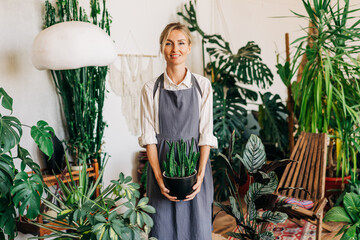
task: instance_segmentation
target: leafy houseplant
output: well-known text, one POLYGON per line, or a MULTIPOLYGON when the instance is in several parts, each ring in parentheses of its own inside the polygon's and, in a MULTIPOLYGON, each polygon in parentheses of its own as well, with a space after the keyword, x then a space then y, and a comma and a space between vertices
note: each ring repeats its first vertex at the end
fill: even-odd
MULTIPOLYGON (((152 219, 147 213, 155 213, 155 209, 148 204, 148 197, 141 198, 137 201, 140 195, 138 190, 140 185, 131 182, 131 177, 126 177, 120 172, 118 180, 112 180, 110 185, 105 188, 98 197, 94 196, 95 190, 99 186, 104 169, 101 172, 96 182, 91 184, 86 169, 85 164, 79 175, 79 183, 75 182, 73 175, 69 172, 70 181, 66 184, 61 179, 57 179, 60 189, 61 195, 55 194, 50 188, 45 191, 58 203, 56 204, 46 199, 42 199, 45 205, 56 212, 58 216, 52 217, 42 213, 50 222, 58 225, 32 223, 38 226, 52 231, 54 233, 41 238, 52 238, 61 239, 65 238, 78 239, 90 239, 105 240, 112 239, 135 240, 143 240, 147 239, 147 234, 153 225, 152 219), (126 212, 119 213, 117 212, 121 207, 126 212), (60 231, 57 227, 67 230, 66 232, 60 231), (122 200, 119 206, 115 203, 122 200)), ((69 162, 66 157, 66 163, 69 168, 69 162)))
MULTIPOLYGON (((17 232, 15 224, 17 214, 16 211, 22 216, 32 219, 36 218, 40 212, 40 201, 43 191, 42 177, 39 165, 33 161, 28 151, 24 148, 20 146, 20 142, 23 132, 22 128, 23 124, 15 117, 10 115, 8 116, 0 114, 0 239, 5 239, 6 234, 10 239, 14 239, 17 232), (21 165, 20 170, 16 169, 14 162, 17 159, 21 159, 21 165), (36 173, 30 177, 25 171, 26 166, 36 173)), ((50 132, 55 132, 45 121, 38 121, 37 125, 31 127, 31 135, 35 142, 40 147, 38 148, 50 158, 53 152, 50 132)), ((13 99, 7 94, 3 88, 0 88, 0 101, 3 108, 12 111, 13 99)))
POLYGON ((332 140, 331 146, 336 141, 336 163, 337 174, 341 173, 342 177, 349 174, 351 166, 350 158, 353 162, 353 171, 357 170, 356 153, 360 150, 358 126, 360 122, 359 108, 360 94, 359 88, 360 76, 359 60, 355 58, 360 54, 360 48, 357 44, 360 38, 359 17, 359 9, 350 9, 350 0, 337 1, 332 5, 330 0, 301 0, 308 15, 295 14, 298 18, 307 20, 311 23, 309 29, 313 33, 297 39, 293 42, 298 43, 296 55, 292 64, 298 67, 290 68, 297 70, 299 66, 298 61, 300 57, 305 56, 308 60, 303 70, 301 81, 293 84, 294 94, 295 108, 299 113, 298 118, 300 131, 321 132, 328 133, 332 140), (349 20, 356 20, 351 24, 349 20))
POLYGON ((231 193, 230 200, 230 205, 226 205, 218 202, 216 204, 223 211, 235 218, 238 227, 236 232, 229 232, 228 235, 239 239, 274 239, 273 233, 265 230, 268 223, 272 223, 276 224, 285 221, 287 217, 287 214, 275 211, 275 201, 278 197, 272 193, 277 189, 278 181, 277 176, 273 170, 280 166, 286 165, 291 160, 282 160, 266 164, 266 156, 263 144, 259 138, 255 135, 251 135, 246 145, 242 158, 237 154, 233 155, 234 145, 234 133, 230 140, 230 148, 227 156, 220 154, 227 163, 229 171, 227 173, 228 185, 231 193), (245 198, 247 212, 243 212, 241 198, 238 191, 238 178, 234 177, 237 170, 232 167, 233 157, 238 158, 248 171, 253 177, 254 181, 250 186, 245 198), (265 210, 262 214, 258 211, 260 208, 265 210))
MULTIPOLYGON (((101 150, 104 129, 106 125, 103 119, 103 110, 105 95, 105 81, 108 70, 108 67, 84 67, 80 69, 51 71, 52 77, 61 99, 68 133, 67 146, 75 160, 83 160, 91 163, 92 159, 97 159, 102 169, 103 161, 105 157, 101 150)), ((91 11, 89 19, 84 10, 79 4, 77 0, 56 0, 57 11, 48 0, 45 3, 45 18, 44 29, 60 22, 71 21, 80 21, 91 22, 103 29, 110 35, 110 26, 111 20, 106 7, 106 1, 102 0, 102 11, 99 0, 90 0, 90 7, 91 11), (101 14, 101 20, 97 19, 99 14, 101 14)))
POLYGON ((342 234, 341 240, 350 239, 360 239, 360 195, 352 192, 344 194, 343 202, 343 206, 336 206, 331 209, 327 212, 323 221, 344 222, 346 223, 337 234, 337 236, 342 234))
MULTIPOLYGON (((211 35, 205 33, 200 27, 198 23, 195 8, 193 3, 189 0, 189 4, 184 6, 185 12, 177 12, 189 25, 190 32, 196 32, 202 37, 202 43, 204 70, 211 78, 214 95, 213 103, 214 127, 214 133, 218 140, 218 151, 212 150, 212 163, 216 198, 224 200, 228 198, 229 194, 226 184, 226 175, 224 170, 226 165, 218 154, 219 152, 225 154, 229 147, 228 140, 235 129, 236 146, 237 151, 242 151, 245 144, 245 140, 243 134, 248 124, 246 107, 249 102, 257 101, 259 94, 248 88, 252 85, 256 85, 263 90, 273 83, 273 75, 267 65, 263 63, 260 56, 261 50, 259 46, 252 41, 248 42, 244 47, 239 48, 237 52, 232 52, 229 42, 225 41, 222 36, 217 34, 211 35), (209 57, 210 61, 205 65, 205 49, 209 57)), ((284 131, 277 132, 277 146, 284 148, 284 137, 280 136, 284 131)), ((269 127, 276 127, 281 126, 281 123, 277 123, 269 127)), ((239 162, 234 162, 236 168, 239 166, 239 162)), ((274 136, 266 136, 268 140, 274 136)), ((280 106, 277 103, 275 107, 280 106)), ((265 131, 266 135, 269 130, 265 131)), ((272 119, 277 121, 277 118, 272 119)))
POLYGON ((166 143, 169 145, 169 151, 167 154, 167 159, 163 163, 164 172, 163 173, 164 178, 164 182, 166 186, 170 191, 170 195, 176 196, 180 200, 185 199, 185 197, 193 191, 192 188, 196 181, 196 175, 197 171, 196 168, 200 153, 194 151, 194 139, 192 139, 190 150, 188 155, 188 148, 187 143, 182 140, 179 142, 166 143), (177 159, 175 153, 177 150, 177 159))

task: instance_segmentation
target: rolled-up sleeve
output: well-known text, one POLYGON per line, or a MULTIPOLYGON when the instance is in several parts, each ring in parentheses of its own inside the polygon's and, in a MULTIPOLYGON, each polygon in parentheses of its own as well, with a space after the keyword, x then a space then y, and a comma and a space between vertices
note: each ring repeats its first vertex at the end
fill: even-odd
POLYGON ((203 90, 203 94, 200 109, 200 116, 199 131, 200 135, 199 142, 199 146, 209 145, 212 148, 217 148, 218 146, 217 138, 213 135, 213 93, 210 81, 206 80, 206 84, 204 89, 203 90))
POLYGON ((154 109, 153 105, 154 99, 153 101, 152 91, 149 85, 150 84, 145 84, 142 90, 141 95, 141 109, 140 107, 141 114, 140 112, 141 120, 141 135, 138 139, 139 141, 139 145, 142 147, 146 147, 146 145, 151 144, 157 144, 156 133, 155 128, 154 109))

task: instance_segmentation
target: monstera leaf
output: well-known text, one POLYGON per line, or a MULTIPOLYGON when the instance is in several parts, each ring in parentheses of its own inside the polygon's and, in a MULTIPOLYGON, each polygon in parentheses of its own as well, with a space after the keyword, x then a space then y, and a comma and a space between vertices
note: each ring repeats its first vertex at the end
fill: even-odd
POLYGON ((260 138, 255 135, 252 134, 249 139, 246 145, 243 157, 241 160, 244 165, 251 174, 255 173, 265 164, 266 160, 266 156, 264 146, 261 141, 260 138))
POLYGON ((19 142, 22 134, 22 130, 20 121, 16 118, 11 116, 2 116, 0 113, 0 154, 9 152, 12 148, 14 148, 19 142))
POLYGON ((214 126, 214 132, 219 140, 220 149, 228 145, 228 139, 230 139, 232 131, 235 131, 236 135, 241 136, 247 123, 247 118, 246 120, 247 113, 245 108, 243 107, 244 101, 241 97, 237 89, 227 89, 217 84, 214 88, 214 106, 213 110, 214 126))
POLYGON ((21 172, 16 175, 14 185, 11 190, 11 194, 13 195, 13 201, 15 206, 19 208, 19 213, 24 217, 26 209, 27 211, 26 216, 31 219, 37 217, 40 213, 40 199, 43 192, 43 185, 41 179, 38 175, 33 175, 30 177, 28 177, 28 174, 24 172, 21 172))
POLYGON ((12 111, 12 109, 13 99, 7 94, 3 88, 0 88, 0 96, 1 104, 4 108, 9 110, 12 111))
POLYGON ((260 132, 260 136, 262 140, 268 142, 275 143, 282 152, 286 151, 288 144, 288 131, 286 117, 288 112, 285 106, 281 101, 279 94, 274 95, 269 92, 264 93, 266 94, 260 94, 263 104, 259 106, 258 122, 261 128, 260 132))
POLYGON ((261 88, 266 88, 272 85, 273 81, 273 75, 270 69, 262 61, 261 56, 260 58, 261 51, 260 47, 252 41, 250 41, 245 46, 240 48, 236 54, 233 54, 229 49, 219 48, 206 48, 211 57, 216 58, 216 63, 214 71, 215 76, 222 72, 229 72, 233 73, 235 78, 240 82, 246 84, 255 84, 261 88))
POLYGON ((35 142, 43 153, 47 155, 50 159, 54 151, 52 142, 51 137, 52 137, 50 132, 54 133, 54 129, 48 125, 48 123, 44 121, 38 121, 36 126, 31 127, 31 135, 35 142))
POLYGON ((4 196, 10 192, 13 181, 15 174, 15 167, 13 163, 12 159, 9 155, 3 154, 4 155, 0 155, 0 196, 4 196))

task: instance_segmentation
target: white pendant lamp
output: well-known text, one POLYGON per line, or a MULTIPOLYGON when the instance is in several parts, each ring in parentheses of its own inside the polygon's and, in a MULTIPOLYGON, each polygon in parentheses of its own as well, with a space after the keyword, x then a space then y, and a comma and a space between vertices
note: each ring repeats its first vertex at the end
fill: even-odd
POLYGON ((93 24, 85 22, 75 21, 69 21, 56 24, 40 32, 36 37, 33 43, 32 50, 32 61, 34 66, 39 70, 43 70, 47 69, 56 70, 74 69, 87 66, 107 66, 114 62, 117 56, 114 42, 104 30, 93 24))

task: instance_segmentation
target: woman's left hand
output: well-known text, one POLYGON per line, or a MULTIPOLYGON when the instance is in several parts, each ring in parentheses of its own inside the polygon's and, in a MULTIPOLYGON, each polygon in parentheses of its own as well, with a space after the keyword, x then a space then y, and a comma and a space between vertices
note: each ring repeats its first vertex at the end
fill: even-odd
POLYGON ((193 199, 194 199, 195 196, 200 192, 204 177, 202 174, 202 176, 198 174, 197 177, 197 181, 195 185, 193 187, 194 192, 192 194, 188 195, 184 201, 189 201, 193 199))

